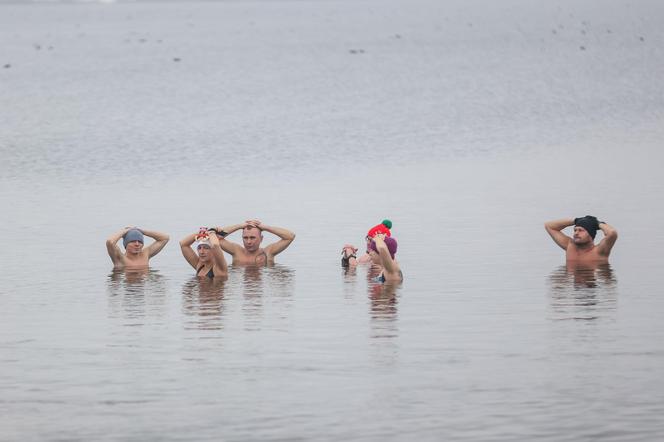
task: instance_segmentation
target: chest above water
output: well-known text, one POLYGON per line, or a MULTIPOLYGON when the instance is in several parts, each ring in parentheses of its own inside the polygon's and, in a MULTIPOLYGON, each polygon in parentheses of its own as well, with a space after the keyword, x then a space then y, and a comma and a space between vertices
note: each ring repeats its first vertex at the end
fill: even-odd
POLYGON ((598 247, 594 246, 587 248, 579 248, 572 244, 566 249, 566 257, 567 261, 590 262, 607 261, 607 257, 599 254, 598 247))

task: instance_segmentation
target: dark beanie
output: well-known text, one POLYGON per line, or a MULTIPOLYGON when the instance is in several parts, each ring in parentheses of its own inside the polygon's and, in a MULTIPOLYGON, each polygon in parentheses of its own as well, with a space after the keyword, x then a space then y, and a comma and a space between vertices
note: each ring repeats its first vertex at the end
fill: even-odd
POLYGON ((581 227, 587 231, 590 236, 594 239, 596 235, 596 233, 599 228, 599 224, 597 218, 593 216, 588 215, 580 218, 575 218, 574 225, 581 227))

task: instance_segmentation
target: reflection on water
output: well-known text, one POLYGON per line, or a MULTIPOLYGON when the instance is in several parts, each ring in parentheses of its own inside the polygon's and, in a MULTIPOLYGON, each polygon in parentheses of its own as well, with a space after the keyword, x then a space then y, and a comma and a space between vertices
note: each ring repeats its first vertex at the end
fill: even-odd
POLYGON ((280 264, 275 264, 268 266, 238 266, 229 268, 229 282, 237 287, 237 291, 242 293, 243 302, 242 306, 245 322, 245 330, 260 330, 263 319, 263 314, 267 302, 271 308, 289 307, 293 292, 295 271, 288 267, 280 264))
POLYGON ((24 241, 2 253, 0 344, 0 439, 7 440, 397 440, 409 435, 417 440, 658 440, 664 438, 664 380, 659 372, 664 364, 661 283, 649 269, 662 237, 658 222, 664 211, 655 201, 664 188, 658 173, 664 83, 656 73, 664 70, 664 9, 658 1, 628 2, 476 2, 426 0, 410 2, 368 0, 361 2, 138 2, 100 8, 78 2, 1 2, 0 13, 1 68, 0 200, 5 208, 0 228, 7 239, 27 228, 50 233, 47 241, 24 241), (184 227, 237 215, 249 208, 299 232, 297 242, 282 256, 298 273, 278 268, 232 268, 223 288, 191 280, 175 239, 154 260, 161 272, 111 275, 101 241, 126 220, 180 235, 184 227), (621 313, 617 315, 617 284, 600 271, 572 273, 547 263, 559 255, 538 224, 559 206, 586 207, 589 195, 610 194, 592 206, 629 235, 619 244, 621 313), (338 252, 339 239, 356 235, 385 216, 393 218, 407 275, 402 288, 373 283, 364 266, 347 284, 323 256, 338 252), (645 248, 626 240, 635 233, 654 242, 645 248), (546 249, 533 260, 522 257, 541 242, 546 249), (213 193, 198 188, 204 176, 212 177, 213 193), (19 248, 31 261, 15 259, 19 248))
POLYGON ((276 264, 264 268, 264 272, 269 281, 269 291, 271 295, 273 295, 284 298, 291 298, 294 288, 295 271, 287 266, 280 264, 276 264))
POLYGON ((182 307, 184 314, 194 318, 194 328, 209 330, 221 329, 223 325, 222 322, 224 291, 226 286, 225 281, 220 278, 202 278, 194 276, 184 284, 182 289, 183 305, 182 307))
POLYGON ((368 295, 370 302, 370 309, 372 324, 375 332, 374 337, 389 337, 396 336, 397 302, 397 293, 402 283, 381 283, 375 280, 381 274, 381 269, 372 265, 367 271, 368 291, 368 295), (379 333, 382 329, 383 333, 379 333))
POLYGON ((610 264, 579 264, 569 263, 554 270, 549 277, 550 302, 554 319, 560 320, 564 319, 593 320, 608 317, 615 311, 617 304, 617 293, 616 289, 617 283, 610 264))
POLYGON ((344 284, 343 285, 344 299, 352 299, 355 293, 357 284, 357 267, 352 267, 341 267, 341 270, 344 284))
POLYGON ((399 350, 397 339, 398 335, 398 323, 397 318, 398 294, 402 283, 380 283, 374 279, 380 275, 380 268, 370 267, 367 272, 367 289, 369 304, 370 330, 370 336, 372 343, 372 357, 378 367, 392 367, 398 362, 399 350))
POLYGON ((153 315, 159 317, 163 315, 166 301, 166 283, 164 277, 156 269, 141 269, 137 270, 114 270, 108 275, 107 290, 109 297, 110 316, 124 318, 127 326, 137 326, 144 325, 146 316, 153 315))
POLYGON ((369 314, 371 325, 371 338, 392 338, 398 336, 397 317, 398 294, 403 283, 380 283, 375 280, 380 274, 380 267, 371 266, 367 268, 361 267, 350 267, 342 268, 342 273, 344 280, 344 297, 350 297, 356 288, 358 271, 365 274, 367 285, 367 294, 369 302, 369 314))
POLYGON ((263 304, 263 271, 266 267, 256 266, 235 267, 232 270, 241 272, 242 280, 242 290, 244 302, 242 308, 246 318, 245 327, 246 330, 256 330, 260 329, 260 324, 262 316, 263 304))
POLYGON ((234 311, 237 303, 241 303, 240 307, 243 317, 245 330, 260 330, 264 319, 264 310, 267 306, 271 307, 290 304, 282 300, 292 300, 294 271, 287 267, 279 265, 269 267, 259 266, 242 266, 230 267, 228 280, 192 277, 182 286, 183 312, 187 317, 185 321, 188 328, 204 330, 218 330, 224 328, 224 321, 229 315, 229 311, 234 311))

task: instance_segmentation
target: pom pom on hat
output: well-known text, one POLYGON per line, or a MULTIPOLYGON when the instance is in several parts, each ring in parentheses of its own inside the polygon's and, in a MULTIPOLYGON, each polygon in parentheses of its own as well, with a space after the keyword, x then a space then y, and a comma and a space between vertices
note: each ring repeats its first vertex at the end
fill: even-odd
POLYGON ((389 237, 391 234, 390 230, 392 226, 392 222, 388 219, 384 219, 381 223, 373 227, 368 231, 367 236, 372 239, 376 234, 384 234, 389 237))

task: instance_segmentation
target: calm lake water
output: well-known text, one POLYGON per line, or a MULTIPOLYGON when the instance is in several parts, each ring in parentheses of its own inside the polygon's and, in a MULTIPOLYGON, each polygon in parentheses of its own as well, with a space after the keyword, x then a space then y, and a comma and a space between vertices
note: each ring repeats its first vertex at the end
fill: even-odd
POLYGON ((0 254, 0 440, 552 440, 661 440, 664 436, 664 330, 661 280, 664 210, 661 205, 664 126, 664 4, 657 1, 407 1, 273 1, 239 2, 0 3, 0 234, 5 242, 0 254), (225 284, 198 280, 179 252, 178 240, 202 226, 237 223, 251 217, 291 229, 298 237, 271 268, 232 268, 225 284), (545 220, 593 214, 615 226, 620 234, 608 267, 590 270, 566 268, 563 254, 542 229, 545 220), (363 267, 347 274, 339 265, 341 244, 361 243, 367 229, 390 217, 405 278, 400 286, 376 285, 363 267), (103 241, 126 224, 170 233, 171 241, 145 273, 113 273, 103 241))

